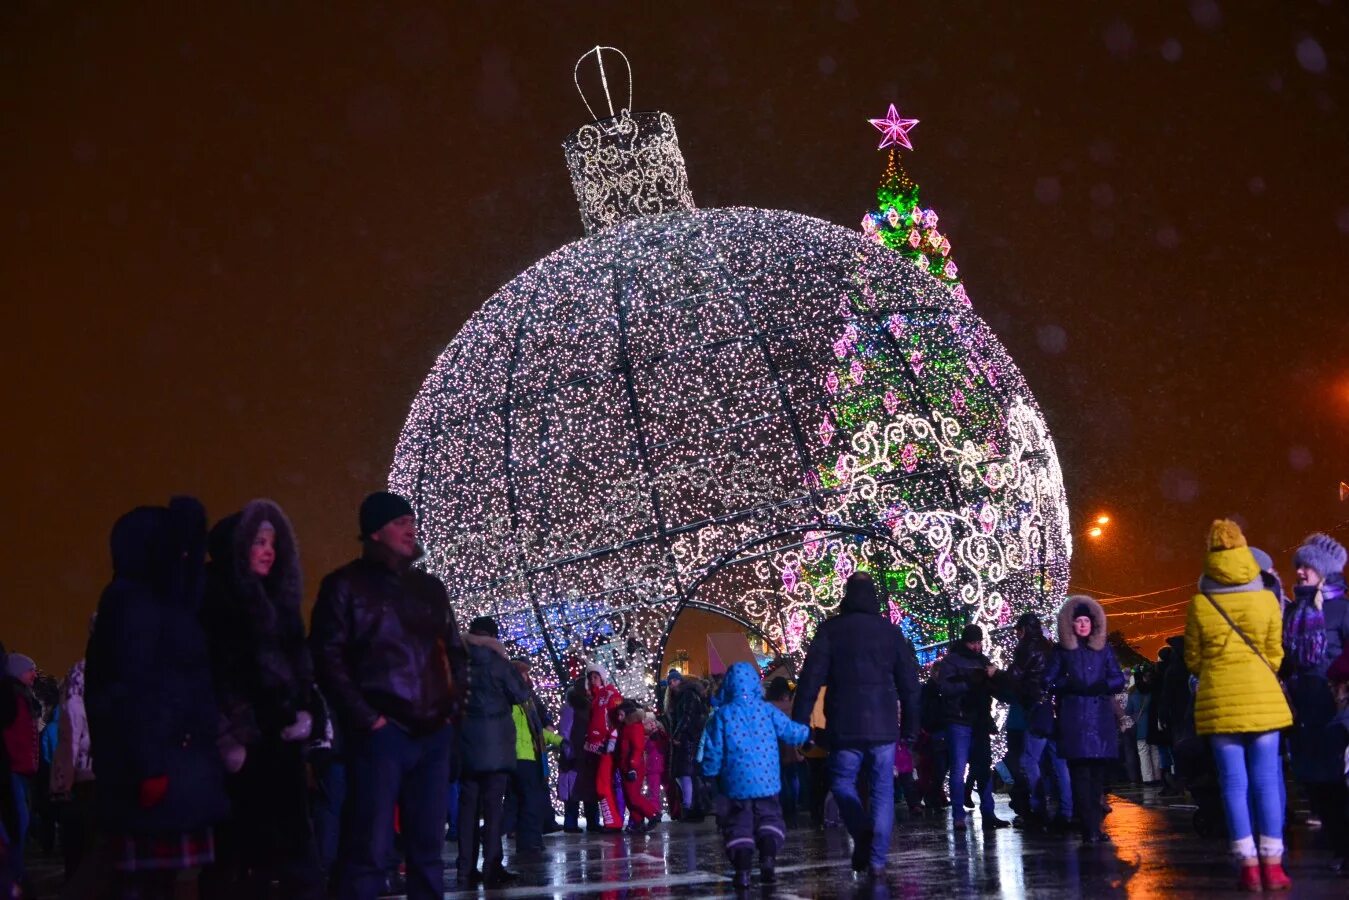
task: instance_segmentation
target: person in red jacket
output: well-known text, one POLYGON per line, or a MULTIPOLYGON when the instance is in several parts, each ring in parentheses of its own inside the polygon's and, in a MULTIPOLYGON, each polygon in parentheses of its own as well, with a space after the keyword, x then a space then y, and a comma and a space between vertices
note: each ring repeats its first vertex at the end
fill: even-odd
POLYGON ((583 750, 588 753, 596 754, 598 758, 596 768, 596 785, 602 829, 615 831, 621 826, 614 786, 614 755, 617 739, 614 714, 624 700, 615 686, 609 684, 608 672, 600 664, 591 664, 586 667, 587 686, 591 699, 589 728, 583 750))
POLYGON ((4 743, 9 764, 16 828, 10 833, 9 864, 15 882, 25 884, 27 879, 23 852, 30 823, 29 798, 39 766, 39 736, 37 703, 32 692, 37 673, 33 660, 23 654, 9 653, 5 672, 0 673, 0 690, 12 692, 14 716, 4 731, 4 743))
POLYGON ((622 776, 625 800, 629 811, 629 831, 635 834, 650 830, 658 824, 660 815, 659 799, 647 796, 644 790, 646 783, 646 751, 647 737, 643 712, 634 701, 628 700, 621 705, 617 713, 620 726, 618 745, 618 769, 622 776))
POLYGON ((659 718, 652 715, 648 710, 643 723, 647 738, 647 742, 645 755, 647 792, 658 812, 664 807, 664 798, 668 800, 668 790, 666 784, 667 761, 671 751, 669 736, 659 718))

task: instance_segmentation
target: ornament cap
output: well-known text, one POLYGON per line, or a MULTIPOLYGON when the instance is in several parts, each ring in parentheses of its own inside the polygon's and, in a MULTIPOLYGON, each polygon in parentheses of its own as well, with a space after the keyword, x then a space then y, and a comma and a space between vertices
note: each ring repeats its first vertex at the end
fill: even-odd
POLYGON ((631 112, 632 94, 631 68, 626 56, 614 48, 597 46, 578 59, 573 73, 578 92, 594 120, 571 134, 562 144, 587 235, 639 217, 677 211, 692 211, 696 208, 688 184, 687 173, 672 117, 660 111, 631 112), (604 50, 619 54, 628 70, 628 105, 615 113, 609 80, 603 61, 604 50), (610 116, 598 118, 580 83, 580 67, 593 55, 610 116))

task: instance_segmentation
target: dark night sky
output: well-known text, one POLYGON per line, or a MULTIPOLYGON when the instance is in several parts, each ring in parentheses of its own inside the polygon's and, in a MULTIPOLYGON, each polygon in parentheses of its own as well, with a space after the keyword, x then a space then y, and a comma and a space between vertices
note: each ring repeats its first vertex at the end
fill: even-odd
MULTIPOLYGON (((5 317, 5 582, 0 639, 59 673, 76 658, 108 569, 106 532, 125 508, 187 490, 222 515, 254 496, 273 496, 290 511, 301 537, 310 584, 354 553, 355 503, 381 483, 409 403, 433 360, 475 307, 532 262, 582 233, 558 143, 586 117, 570 78, 575 57, 597 42, 622 46, 634 60, 637 105, 674 114, 699 206, 750 205, 795 210, 856 227, 884 165, 867 121, 892 102, 920 121, 907 167, 939 213, 976 306, 1017 358, 1055 431, 1077 522, 1104 509, 1116 518, 1109 542, 1078 547, 1074 583, 1123 595, 1176 587, 1198 577, 1206 525, 1214 515, 1241 515, 1253 541, 1275 552, 1349 518, 1333 489, 1349 472, 1349 12, 1345 2, 1200 0, 1164 4, 874 3, 812 3, 248 4, 6 3, 0 14, 0 254, 5 317)), ((1140 637, 1182 627, 1173 614, 1116 620, 1140 637)), ((1111 612, 1173 606, 1188 596, 1179 591, 1110 606, 1111 612)))

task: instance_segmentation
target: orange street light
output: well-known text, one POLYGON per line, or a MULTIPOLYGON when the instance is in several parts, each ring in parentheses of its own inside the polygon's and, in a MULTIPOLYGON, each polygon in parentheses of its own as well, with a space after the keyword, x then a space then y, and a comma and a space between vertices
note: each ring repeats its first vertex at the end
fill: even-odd
POLYGON ((1088 536, 1094 539, 1098 539, 1102 537, 1104 533, 1104 529, 1098 525, 1090 528, 1087 532, 1088 536))
POLYGON ((1097 517, 1096 522, 1099 525, 1104 525, 1109 524, 1111 520, 1109 516, 1104 514, 1097 517))

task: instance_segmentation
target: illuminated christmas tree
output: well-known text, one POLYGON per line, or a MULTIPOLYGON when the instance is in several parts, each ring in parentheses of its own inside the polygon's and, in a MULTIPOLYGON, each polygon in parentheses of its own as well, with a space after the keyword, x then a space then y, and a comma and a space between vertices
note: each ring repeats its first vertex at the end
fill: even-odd
POLYGON ((892 103, 886 118, 869 120, 884 135, 879 149, 889 148, 886 167, 876 194, 877 206, 863 217, 861 229, 875 240, 900 253, 932 276, 950 285, 959 300, 967 302, 968 298, 959 278, 959 269, 951 255, 951 241, 938 230, 939 218, 934 209, 921 207, 919 188, 905 170, 899 148, 913 149, 908 133, 919 121, 901 119, 892 103))
MULTIPOLYGON (((934 417, 963 436, 977 438, 977 454, 988 462, 1005 456, 1004 411, 997 388, 997 365, 990 365, 1003 351, 985 330, 971 328, 961 316, 949 317, 949 340, 934 343, 931 330, 921 327, 925 316, 898 314, 882 320, 846 320, 832 346, 835 365, 823 376, 822 385, 831 403, 820 432, 821 443, 837 452, 832 465, 818 471, 819 485, 848 497, 857 466, 854 446, 869 444, 878 426, 909 408, 930 421, 934 417), (923 401, 915 404, 911 394, 916 381, 925 387, 923 401)), ((787 576, 789 587, 813 596, 837 596, 848 574, 861 568, 879 578, 890 601, 890 615, 920 648, 925 663, 970 620, 995 632, 990 644, 1005 650, 1011 638, 1005 630, 1015 615, 1031 608, 1050 620, 1059 595, 1046 569, 1035 573, 1036 593, 1030 596, 1005 596, 973 608, 937 581, 925 578, 921 567, 906 563, 902 554, 858 552, 867 542, 859 536, 850 541, 836 541, 826 550, 808 540, 800 565, 787 576)), ((950 286, 955 299, 968 306, 969 299, 950 254, 950 239, 939 232, 937 212, 921 206, 919 188, 905 170, 899 148, 913 149, 908 133, 919 121, 901 118, 892 104, 886 117, 869 121, 884 134, 879 150, 888 150, 885 170, 876 194, 878 207, 863 216, 863 233, 909 260, 918 269, 950 286)), ((904 479, 940 462, 938 449, 920 440, 908 440, 882 468, 884 475, 897 479, 883 508, 870 491, 857 495, 863 509, 841 509, 838 521, 858 521, 868 508, 883 509, 885 527, 893 532, 915 523, 920 531, 933 525, 931 518, 913 518, 909 511, 924 504, 925 485, 904 479)), ((973 535, 1023 529, 1034 504, 997 503, 995 484, 970 484, 976 490, 951 493, 952 502, 963 492, 966 504, 958 517, 973 535)), ((972 554, 965 561, 983 583, 998 584, 1006 574, 1006 558, 998 553, 972 554)), ((851 306, 866 306, 864 284, 850 300, 851 306)))

